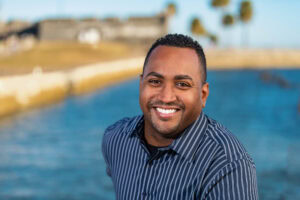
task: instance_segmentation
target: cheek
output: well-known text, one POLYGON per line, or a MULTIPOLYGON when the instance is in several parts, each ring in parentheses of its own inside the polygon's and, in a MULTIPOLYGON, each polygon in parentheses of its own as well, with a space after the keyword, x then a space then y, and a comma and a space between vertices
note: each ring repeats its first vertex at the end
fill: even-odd
POLYGON ((144 112, 147 107, 147 103, 153 98, 153 94, 151 93, 154 93, 150 90, 145 88, 141 88, 140 91, 139 99, 141 108, 144 112))
POLYGON ((139 100, 140 106, 143 111, 144 109, 144 107, 146 99, 144 93, 140 91, 139 100))
POLYGON ((182 101, 185 105, 186 109, 186 111, 192 113, 196 112, 197 113, 201 111, 202 105, 200 95, 199 93, 192 93, 188 94, 182 95, 182 101))

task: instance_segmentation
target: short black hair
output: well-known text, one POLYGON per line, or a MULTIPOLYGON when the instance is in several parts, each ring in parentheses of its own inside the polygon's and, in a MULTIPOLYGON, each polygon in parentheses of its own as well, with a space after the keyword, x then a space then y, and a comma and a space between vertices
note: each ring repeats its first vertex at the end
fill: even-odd
POLYGON ((153 50, 157 47, 161 45, 165 46, 169 46, 185 48, 189 48, 194 49, 198 56, 200 64, 202 68, 202 82, 204 83, 206 82, 207 74, 206 60, 205 55, 203 49, 199 43, 191 38, 191 37, 181 34, 168 34, 163 37, 160 38, 153 43, 146 56, 144 63, 143 69, 143 73, 144 73, 145 67, 153 50))

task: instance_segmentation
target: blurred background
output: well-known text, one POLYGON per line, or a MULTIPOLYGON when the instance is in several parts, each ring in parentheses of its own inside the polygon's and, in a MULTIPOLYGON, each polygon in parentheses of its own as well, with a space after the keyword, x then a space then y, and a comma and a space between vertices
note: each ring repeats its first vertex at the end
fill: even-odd
POLYGON ((138 101, 138 75, 141 71, 144 57, 148 49, 157 38, 168 33, 181 33, 189 35, 201 43, 207 56, 210 93, 205 113, 223 124, 240 139, 256 163, 260 199, 274 200, 300 199, 300 41, 299 37, 300 29, 299 18, 300 0, 193 0, 179 1, 155 0, 148 2, 137 0, 122 1, 84 0, 26 0, 0 0, 0 199, 97 199, 110 200, 115 198, 112 182, 105 172, 105 165, 101 152, 102 136, 106 127, 121 118, 141 114, 138 101))

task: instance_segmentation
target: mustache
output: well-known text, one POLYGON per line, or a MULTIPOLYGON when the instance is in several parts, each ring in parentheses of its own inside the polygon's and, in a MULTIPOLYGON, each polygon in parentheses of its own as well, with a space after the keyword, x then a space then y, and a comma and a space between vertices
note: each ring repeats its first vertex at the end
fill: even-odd
POLYGON ((179 102, 170 102, 166 103, 158 100, 156 101, 149 101, 147 105, 149 106, 147 107, 151 107, 164 106, 170 106, 179 107, 180 109, 184 109, 185 107, 183 103, 179 102))

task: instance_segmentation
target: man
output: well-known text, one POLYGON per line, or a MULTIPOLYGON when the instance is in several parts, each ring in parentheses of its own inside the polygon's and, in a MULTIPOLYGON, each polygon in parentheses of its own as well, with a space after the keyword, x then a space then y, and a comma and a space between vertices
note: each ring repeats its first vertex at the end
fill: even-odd
POLYGON ((225 128, 202 112, 209 94, 209 86, 206 80, 206 60, 201 46, 189 37, 178 34, 169 34, 155 42, 148 52, 144 64, 143 72, 140 78, 140 105, 143 115, 131 118, 126 118, 117 122, 106 130, 103 140, 102 148, 107 167, 107 172, 113 182, 117 199, 131 200, 138 199, 176 200, 201 199, 226 199, 231 200, 258 199, 255 167, 252 160, 238 140, 225 128))

